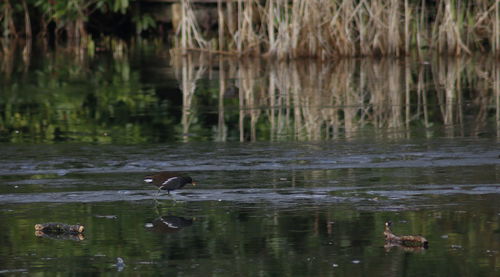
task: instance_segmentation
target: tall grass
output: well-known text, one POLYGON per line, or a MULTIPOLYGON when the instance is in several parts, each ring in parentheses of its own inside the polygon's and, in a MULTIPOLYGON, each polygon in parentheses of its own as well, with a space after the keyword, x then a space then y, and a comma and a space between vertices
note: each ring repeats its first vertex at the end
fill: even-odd
MULTIPOLYGON (((226 53, 243 56, 261 55, 283 59, 306 57, 313 57, 322 59, 346 56, 399 56, 408 55, 413 51, 421 55, 426 51, 434 51, 442 54, 458 56, 478 51, 490 51, 500 54, 499 0, 470 1, 464 0, 421 1, 377 0, 271 0, 267 1, 247 0, 219 1, 219 22, 218 50, 224 49, 226 53), (234 17, 236 14, 236 24, 233 23, 234 17)), ((196 18, 190 16, 194 13, 183 13, 190 18, 181 22, 189 24, 188 28, 193 28, 196 18)), ((197 50, 212 50, 208 43, 197 50)), ((181 1, 186 4, 189 0, 181 1)), ((185 5, 188 9, 193 6, 185 5)))

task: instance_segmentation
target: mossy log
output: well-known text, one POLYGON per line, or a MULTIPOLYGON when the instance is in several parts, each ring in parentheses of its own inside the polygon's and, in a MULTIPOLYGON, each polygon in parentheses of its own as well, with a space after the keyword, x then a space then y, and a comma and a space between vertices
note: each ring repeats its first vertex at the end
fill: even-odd
POLYGON ((49 233, 68 234, 74 234, 83 233, 84 231, 84 226, 79 224, 74 225, 70 225, 62 223, 44 223, 42 224, 36 224, 35 226, 35 230, 37 231, 41 231, 45 233, 49 233))

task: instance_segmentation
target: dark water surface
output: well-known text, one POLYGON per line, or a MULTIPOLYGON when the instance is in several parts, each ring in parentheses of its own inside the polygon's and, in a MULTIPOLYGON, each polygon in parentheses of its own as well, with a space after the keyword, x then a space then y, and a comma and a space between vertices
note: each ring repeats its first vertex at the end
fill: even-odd
POLYGON ((191 57, 175 63, 164 51, 144 44, 121 56, 105 54, 77 59, 66 53, 34 57, 30 64, 3 65, 0 137, 0 275, 53 275, 202 276, 500 276, 500 148, 498 142, 500 79, 498 64, 471 60, 426 63, 395 61, 353 61, 337 64, 265 64, 261 61, 247 61, 237 64, 214 61, 203 62, 191 57), (154 198, 157 189, 142 182, 144 175, 163 170, 186 172, 199 184, 154 198), (421 234, 429 240, 429 249, 385 245, 382 231, 386 220, 392 220, 395 234, 421 234), (83 235, 35 236, 34 224, 47 222, 81 223, 86 229, 83 235))

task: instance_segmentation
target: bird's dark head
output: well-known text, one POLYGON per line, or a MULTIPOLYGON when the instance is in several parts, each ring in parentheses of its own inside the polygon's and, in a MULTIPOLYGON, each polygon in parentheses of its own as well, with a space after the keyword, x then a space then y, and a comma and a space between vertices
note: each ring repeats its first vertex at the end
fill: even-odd
POLYGON ((185 183, 189 183, 193 185, 194 187, 196 184, 191 177, 187 176, 183 177, 183 179, 187 182, 185 183))

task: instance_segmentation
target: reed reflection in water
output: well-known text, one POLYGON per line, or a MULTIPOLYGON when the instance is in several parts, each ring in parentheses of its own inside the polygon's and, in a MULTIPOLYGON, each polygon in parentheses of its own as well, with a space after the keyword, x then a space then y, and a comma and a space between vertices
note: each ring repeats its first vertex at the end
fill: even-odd
POLYGON ((343 59, 334 61, 298 60, 285 62, 266 59, 238 59, 206 55, 169 55, 169 51, 154 44, 133 45, 128 48, 121 43, 114 43, 113 54, 83 54, 81 49, 69 47, 58 47, 58 53, 42 50, 46 55, 34 56, 38 51, 19 51, 32 48, 19 42, 2 41, 4 47, 12 51, 1 56, 2 74, 0 80, 4 93, 0 97, 0 110, 4 115, 0 133, 3 141, 53 141, 64 140, 106 142, 150 142, 206 140, 223 141, 275 141, 292 140, 303 141, 370 136, 397 139, 419 136, 429 137, 492 136, 500 136, 500 71, 498 61, 491 57, 439 58, 419 59, 343 59), (141 54, 141 46, 153 50, 144 58, 141 54), (179 88, 182 94, 179 104, 176 99, 179 88), (147 76, 149 72, 155 72, 155 77, 147 76))
POLYGON ((246 59, 237 61, 200 55, 196 57, 190 56, 174 57, 172 65, 181 74, 177 74, 183 93, 183 111, 182 120, 184 140, 189 140, 188 135, 193 111, 200 108, 193 104, 197 82, 208 67, 210 79, 216 78, 210 71, 218 71, 218 118, 215 139, 221 141, 228 140, 227 130, 231 124, 223 112, 229 108, 224 106, 229 83, 233 79, 238 89, 238 128, 240 141, 266 138, 272 141, 291 139, 302 141, 357 137, 362 134, 372 133, 381 138, 407 138, 417 133, 422 133, 429 138, 437 133, 446 137, 465 136, 478 136, 487 133, 491 123, 498 132, 499 120, 500 78, 498 64, 494 60, 466 58, 458 59, 437 59, 430 62, 419 62, 408 59, 349 59, 332 62, 299 61, 279 62, 246 59))

